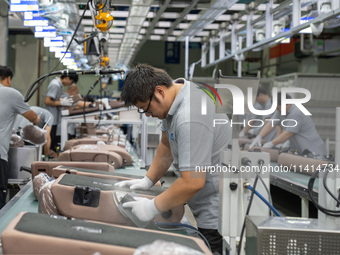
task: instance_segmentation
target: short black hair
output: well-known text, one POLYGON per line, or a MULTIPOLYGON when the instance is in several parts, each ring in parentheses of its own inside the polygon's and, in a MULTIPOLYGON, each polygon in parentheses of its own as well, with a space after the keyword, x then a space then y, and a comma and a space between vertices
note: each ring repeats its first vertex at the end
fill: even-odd
POLYGON ((7 66, 4 66, 0 65, 0 81, 7 79, 5 78, 11 77, 11 79, 13 78, 14 74, 11 68, 7 66))
POLYGON ((261 94, 268 95, 267 91, 263 88, 261 87, 259 87, 257 91, 257 96, 255 97, 257 97, 261 94))
MULTIPOLYGON (((277 97, 278 103, 278 105, 281 106, 281 93, 280 91, 277 95, 278 99, 277 97)), ((292 97, 288 94, 286 94, 286 99, 291 99, 292 97)))
POLYGON ((68 78, 74 82, 74 83, 78 83, 77 82, 79 78, 77 74, 70 74, 68 75, 61 75, 60 78, 63 79, 67 77, 70 77, 68 78))
POLYGON ((150 99, 154 92, 157 85, 163 85, 167 87, 171 87, 173 83, 172 79, 166 71, 162 69, 156 68, 147 64, 139 64, 129 71, 126 77, 122 88, 121 95, 122 100, 124 101, 126 106, 134 105, 138 102, 145 102, 150 99))

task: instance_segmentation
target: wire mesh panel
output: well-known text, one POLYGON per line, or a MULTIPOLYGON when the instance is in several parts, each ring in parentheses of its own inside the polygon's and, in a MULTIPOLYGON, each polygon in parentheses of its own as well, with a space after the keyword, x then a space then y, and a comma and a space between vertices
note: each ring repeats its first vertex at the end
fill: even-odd
POLYGON ((291 218, 281 218, 277 217, 273 218, 259 217, 248 217, 246 225, 246 255, 279 255, 283 254, 292 255, 333 255, 340 254, 340 226, 330 225, 315 219, 291 218))

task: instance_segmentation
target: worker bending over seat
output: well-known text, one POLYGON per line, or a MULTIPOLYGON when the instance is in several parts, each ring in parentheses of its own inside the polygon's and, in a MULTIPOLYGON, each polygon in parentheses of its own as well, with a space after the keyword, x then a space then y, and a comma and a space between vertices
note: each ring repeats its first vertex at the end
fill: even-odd
POLYGON ((201 115, 200 104, 202 96, 207 95, 195 84, 182 78, 174 81, 165 71, 142 63, 128 72, 120 95, 127 106, 135 105, 139 112, 162 120, 162 137, 153 161, 145 177, 137 180, 119 182, 118 186, 122 187, 126 186, 132 189, 148 190, 165 174, 172 163, 176 169, 175 173, 179 178, 165 191, 152 200, 144 198, 131 202, 126 202, 122 206, 132 208, 132 212, 142 221, 149 221, 159 214, 187 202, 194 215, 199 229, 206 238, 215 254, 222 254, 222 236, 218 233, 219 193, 219 172, 201 171, 196 167, 214 166, 220 163, 220 152, 226 150, 231 140, 231 130, 230 126, 219 125, 213 128, 213 119, 226 119, 228 115, 216 113, 213 100, 207 99, 207 115, 201 115))

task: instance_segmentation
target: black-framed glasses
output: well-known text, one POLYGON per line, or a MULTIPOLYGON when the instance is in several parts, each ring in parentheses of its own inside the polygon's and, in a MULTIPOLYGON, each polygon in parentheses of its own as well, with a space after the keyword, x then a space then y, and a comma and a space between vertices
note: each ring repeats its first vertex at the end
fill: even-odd
POLYGON ((153 93, 150 97, 149 103, 146 110, 144 111, 143 109, 139 108, 137 110, 138 113, 143 113, 141 114, 146 113, 150 113, 149 110, 151 102, 153 98, 153 93))

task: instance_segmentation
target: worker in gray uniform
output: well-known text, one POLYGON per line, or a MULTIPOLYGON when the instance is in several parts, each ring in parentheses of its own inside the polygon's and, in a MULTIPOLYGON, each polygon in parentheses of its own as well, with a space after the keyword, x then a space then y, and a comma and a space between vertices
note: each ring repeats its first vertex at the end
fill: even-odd
MULTIPOLYGON (((326 153, 326 148, 324 143, 318 133, 312 120, 310 116, 306 115, 297 107, 295 105, 289 104, 286 105, 286 116, 281 115, 281 93, 278 93, 278 102, 277 109, 271 118, 273 121, 268 122, 251 144, 250 147, 251 148, 257 145, 261 146, 261 142, 262 138, 276 126, 281 125, 282 121, 285 120, 285 127, 283 127, 283 132, 273 140, 269 141, 263 145, 264 148, 271 148, 278 144, 283 143, 289 139, 291 149, 301 155, 307 151, 312 152, 315 156, 319 156, 323 157, 326 153)), ((288 94, 286 98, 291 98, 288 94)))
MULTIPOLYGON (((37 113, 40 118, 46 125, 45 127, 44 127, 47 132, 46 142, 43 146, 43 152, 46 157, 48 156, 52 156, 53 152, 50 151, 51 141, 50 134, 51 130, 50 123, 53 123, 53 115, 47 110, 43 108, 36 106, 32 106, 31 109, 32 110, 37 113)), ((14 130, 17 131, 24 128, 25 126, 30 124, 28 120, 26 119, 21 115, 17 115, 14 122, 13 127, 14 130)))
POLYGON ((214 119, 227 119, 227 114, 216 114, 213 100, 207 99, 207 114, 202 116, 200 103, 204 92, 194 83, 181 79, 173 81, 165 71, 145 64, 140 64, 130 71, 127 75, 120 95, 127 106, 134 105, 138 108, 138 112, 161 119, 162 137, 153 161, 146 175, 143 179, 119 182, 117 186, 135 189, 148 190, 165 174, 172 163, 176 169, 175 173, 179 178, 165 191, 152 200, 143 198, 133 202, 126 202, 122 206, 132 208, 133 213, 142 221, 149 221, 156 215, 187 202, 194 215, 199 229, 208 241, 213 251, 217 254, 222 254, 222 238, 218 231, 219 173, 210 171, 204 172, 205 167, 214 166, 220 163, 220 152, 226 149, 231 140, 231 130, 230 126, 221 125, 213 126, 214 119))
MULTIPOLYGON (((238 134, 240 138, 244 137, 248 134, 253 135, 255 136, 259 134, 264 125, 260 127, 253 127, 249 126, 251 125, 259 125, 259 123, 253 123, 256 121, 251 121, 257 119, 258 120, 262 120, 264 124, 265 122, 266 124, 266 119, 270 119, 272 115, 261 115, 249 114, 246 119, 246 124, 242 131, 238 134), (248 126, 248 121, 250 121, 250 124, 248 126)), ((272 100, 265 89, 261 88, 259 88, 257 92, 256 98, 256 102, 254 106, 255 109, 260 110, 268 110, 271 108, 272 104, 272 100)), ((277 133, 277 129, 276 127, 268 133, 264 138, 263 136, 263 140, 267 141, 271 141, 272 140, 276 137, 277 133)))
POLYGON ((8 153, 10 141, 12 130, 13 122, 17 114, 21 114, 27 119, 34 124, 43 125, 40 122, 40 118, 35 112, 31 110, 30 106, 24 102, 24 99, 21 93, 15 89, 11 88, 12 81, 13 75, 13 71, 9 67, 5 66, 0 66, 0 125, 0 193, 0 209, 4 206, 6 202, 8 179, 8 153))
POLYGON ((52 127, 51 134, 51 149, 55 151, 57 146, 60 141, 60 135, 61 133, 59 124, 61 120, 61 106, 72 106, 73 102, 72 97, 66 97, 61 99, 62 89, 63 91, 63 86, 69 86, 74 83, 78 82, 78 75, 62 75, 53 79, 48 86, 46 96, 44 101, 46 109, 52 113, 53 117, 53 123, 51 123, 52 127))

